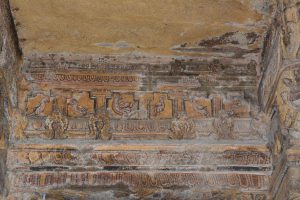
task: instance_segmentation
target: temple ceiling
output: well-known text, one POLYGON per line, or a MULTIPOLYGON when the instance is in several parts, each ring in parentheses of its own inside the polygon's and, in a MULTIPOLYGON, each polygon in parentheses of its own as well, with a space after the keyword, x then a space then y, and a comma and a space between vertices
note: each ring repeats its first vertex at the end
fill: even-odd
POLYGON ((300 0, 48 0, 0 0, 0 195, 9 200, 68 199, 204 199, 215 199, 276 200, 300 198, 300 65, 300 0))
POLYGON ((125 1, 121 0, 68 0, 64 1, 58 0, 11 0, 11 6, 21 47, 25 56, 36 52, 49 53, 67 52, 87 54, 117 55, 138 55, 147 56, 151 55, 194 56, 236 58, 243 58, 259 60, 268 22, 268 7, 265 0, 190 0, 186 1, 174 0, 163 1, 153 0, 149 1, 129 0, 125 1))

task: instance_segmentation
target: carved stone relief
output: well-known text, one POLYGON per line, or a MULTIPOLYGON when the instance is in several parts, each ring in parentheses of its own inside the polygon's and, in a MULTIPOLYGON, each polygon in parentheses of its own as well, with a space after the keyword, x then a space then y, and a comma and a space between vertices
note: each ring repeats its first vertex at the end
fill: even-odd
POLYGON ((234 124, 232 116, 233 114, 232 112, 224 111, 220 111, 217 118, 216 119, 215 118, 213 123, 214 131, 217 135, 218 139, 234 139, 235 136, 234 135, 233 130, 234 124))
POLYGON ((290 59, 295 59, 297 56, 299 49, 300 41, 299 37, 300 33, 299 12, 299 5, 298 5, 296 0, 292 0, 290 1, 283 1, 283 7, 284 11, 282 15, 282 22, 283 41, 285 48, 286 54, 285 56, 290 59))
POLYGON ((250 125, 252 132, 252 133, 256 134, 261 138, 265 140, 267 140, 268 135, 270 132, 270 120, 268 116, 263 112, 261 112, 259 113, 251 119, 250 125))
POLYGON ((112 99, 109 103, 109 108, 111 108, 112 114, 115 118, 129 118, 133 116, 138 110, 138 102, 139 101, 135 100, 134 95, 133 93, 113 93, 112 95, 112 99))
POLYGON ((173 116, 173 104, 172 100, 169 99, 168 94, 160 93, 154 93, 153 96, 153 98, 150 103, 151 110, 150 113, 150 118, 155 119, 171 119, 173 116))
POLYGON ((176 119, 172 121, 171 128, 171 133, 169 133, 169 138, 174 139, 190 139, 195 138, 195 126, 193 121, 187 117, 185 113, 179 113, 176 119))
POLYGON ((110 140, 112 136, 110 132, 110 118, 107 112, 108 111, 106 111, 102 109, 94 114, 93 113, 89 119, 89 134, 95 139, 110 140))
POLYGON ((67 138, 67 135, 65 133, 68 127, 68 119, 58 110, 54 110, 51 115, 50 115, 46 118, 45 123, 46 128, 48 131, 47 137, 50 139, 63 139, 67 138))
MULTIPOLYGON (((19 40, 23 53, 18 64, 20 75, 13 76, 18 82, 8 82, 8 90, 14 90, 8 97, 14 107, 6 106, 9 129, 7 155, 6 195, 9 200, 32 199, 199 199, 207 200, 216 199, 263 200, 274 199, 281 187, 288 167, 300 165, 297 145, 290 149, 279 129, 286 129, 296 145, 300 139, 300 100, 299 77, 294 70, 285 71, 281 78, 282 67, 298 61, 300 40, 299 4, 298 0, 235 0, 214 1, 208 0, 186 2, 180 1, 165 2, 166 7, 157 1, 151 8, 148 1, 124 3, 120 0, 82 2, 55 1, 55 11, 36 0, 29 6, 21 0, 0 0, 0 18, 4 1, 10 3, 19 40), (69 20, 72 13, 80 14, 80 21, 69 20), (279 114, 281 123, 275 124, 273 116, 279 114), (67 16, 56 23, 52 23, 58 16, 67 16), (62 27, 61 20, 67 27, 58 31, 56 27, 62 27), (260 95, 256 93, 261 78, 260 95), (84 29, 90 24, 94 26, 90 29, 84 29)), ((4 51, 5 41, 0 39, 0 58, 4 51)), ((297 199, 298 192, 292 191, 288 197, 297 199)), ((0 149, 3 138, 0 132, 0 149)))
POLYGON ((300 125, 299 121, 300 117, 299 113, 300 111, 300 107, 298 104, 299 98, 298 94, 299 86, 295 78, 295 75, 296 71, 294 70, 288 70, 284 72, 279 81, 278 88, 276 95, 277 98, 276 98, 280 114, 280 117, 282 124, 286 128, 290 130, 296 134, 300 131, 300 125))
MULTIPOLYGON (((50 82, 48 84, 49 92, 36 85, 37 89, 29 87, 24 91, 25 99, 24 110, 28 121, 28 125, 24 130, 27 137, 37 137, 44 135, 51 138, 49 132, 53 133, 52 124, 56 121, 62 120, 61 126, 61 130, 66 137, 71 138, 100 139, 102 138, 118 140, 124 138, 132 138, 141 139, 145 138, 160 139, 187 139, 205 137, 210 137, 209 134, 216 134, 213 138, 218 139, 224 138, 219 131, 211 131, 207 134, 197 133, 190 131, 192 136, 186 137, 184 133, 179 133, 182 128, 174 127, 171 130, 171 124, 182 124, 180 119, 181 113, 186 113, 184 119, 194 124, 201 124, 206 120, 215 121, 214 125, 216 126, 218 119, 214 120, 222 110, 223 112, 230 113, 232 123, 230 128, 224 132, 229 138, 233 138, 233 132, 235 121, 239 118, 246 120, 243 126, 248 126, 252 104, 244 99, 244 92, 225 92, 222 94, 208 94, 204 92, 194 92, 189 91, 183 92, 168 92, 134 91, 121 92, 113 90, 77 88, 73 89, 60 88, 50 82), (55 109, 59 110, 60 114, 53 114, 55 109), (180 136, 169 136, 177 132, 180 136), (103 114, 97 113, 100 107, 103 114), (109 134, 106 136, 100 136, 103 134, 109 134), (121 129, 126 133, 122 134, 121 129)), ((221 128, 210 127, 215 130, 221 128)), ((28 79, 29 84, 34 84, 28 79)), ((187 125, 191 127, 197 125, 187 125)), ((240 126, 243 122, 239 122, 240 126)))

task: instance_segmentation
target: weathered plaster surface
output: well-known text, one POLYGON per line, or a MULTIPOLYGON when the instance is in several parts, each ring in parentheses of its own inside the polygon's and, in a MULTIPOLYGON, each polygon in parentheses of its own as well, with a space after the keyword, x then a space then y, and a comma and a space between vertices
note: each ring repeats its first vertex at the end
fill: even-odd
MULTIPOLYGON (((33 0, 11 0, 12 7, 22 48, 25 54, 35 51, 48 52, 105 53, 140 53, 145 54, 149 53, 160 54, 207 54, 201 51, 174 51, 177 46, 182 47, 189 43, 194 48, 202 47, 200 43, 214 37, 222 37, 223 34, 232 33, 231 42, 232 46, 241 46, 245 49, 253 49, 261 47, 261 43, 254 40, 262 41, 266 26, 266 19, 267 5, 262 1, 238 0, 218 0, 214 1, 208 0, 191 0, 185 1, 175 0, 161 1, 157 0, 145 1, 132 0, 128 1, 118 0, 109 1, 101 0, 75 0, 71 1, 49 0, 45 1, 33 0)), ((225 39, 220 46, 227 45, 225 39)))

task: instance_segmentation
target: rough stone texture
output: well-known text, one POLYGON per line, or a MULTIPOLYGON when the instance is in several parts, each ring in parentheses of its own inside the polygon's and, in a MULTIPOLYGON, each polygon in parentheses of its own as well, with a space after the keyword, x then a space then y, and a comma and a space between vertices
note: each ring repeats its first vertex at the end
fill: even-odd
POLYGON ((11 200, 25 199, 178 199, 278 199, 299 199, 300 147, 300 73, 298 56, 299 42, 299 2, 292 0, 265 1, 261 0, 195 1, 92 1, 64 1, 10 0, 0 1, 1 17, 1 84, 0 111, 1 115, 0 150, 0 191, 3 198, 11 200), (22 49, 22 57, 18 47, 22 49))

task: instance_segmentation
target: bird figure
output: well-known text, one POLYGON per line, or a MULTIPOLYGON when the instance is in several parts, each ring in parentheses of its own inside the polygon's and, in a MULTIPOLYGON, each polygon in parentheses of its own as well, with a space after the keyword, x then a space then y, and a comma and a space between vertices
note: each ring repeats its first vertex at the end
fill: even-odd
POLYGON ((207 115, 209 114, 207 110, 207 106, 199 105, 201 104, 197 103, 197 100, 193 98, 192 100, 191 98, 191 102, 194 109, 201 114, 205 116, 209 116, 207 115))
POLYGON ((50 98, 48 96, 44 96, 46 97, 43 97, 39 103, 34 107, 30 115, 41 115, 44 110, 46 106, 46 104, 50 102, 50 98))
POLYGON ((133 106, 134 106, 133 102, 129 102, 124 100, 122 96, 119 94, 115 94, 113 100, 112 104, 112 108, 114 112, 121 116, 129 116, 129 115, 133 110, 133 106))

